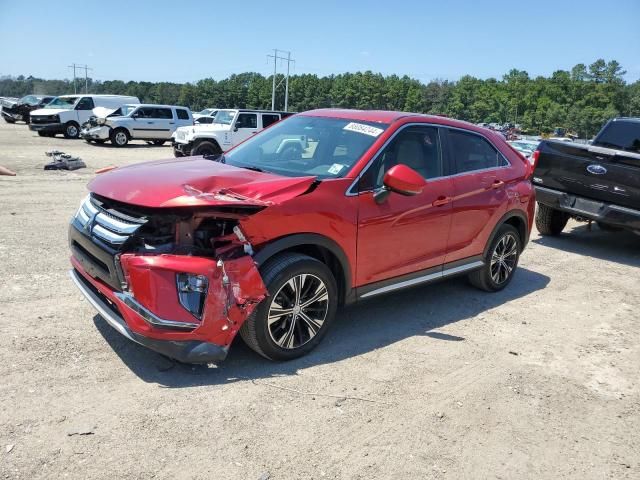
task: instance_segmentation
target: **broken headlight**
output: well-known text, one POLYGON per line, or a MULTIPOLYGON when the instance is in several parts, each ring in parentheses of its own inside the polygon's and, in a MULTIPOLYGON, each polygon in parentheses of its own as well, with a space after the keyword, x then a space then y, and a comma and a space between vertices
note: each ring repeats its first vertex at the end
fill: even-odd
POLYGON ((208 281, 207 276, 184 273, 179 273, 176 277, 179 301, 182 306, 188 311, 193 314, 196 318, 201 319, 204 308, 208 287, 208 281))

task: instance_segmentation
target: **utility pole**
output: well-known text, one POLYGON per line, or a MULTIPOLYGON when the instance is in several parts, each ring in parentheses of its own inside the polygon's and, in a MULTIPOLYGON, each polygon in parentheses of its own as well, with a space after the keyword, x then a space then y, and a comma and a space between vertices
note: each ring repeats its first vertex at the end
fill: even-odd
POLYGON ((88 71, 93 69, 88 67, 87 65, 78 65, 74 63, 71 65, 67 67, 73 69, 74 84, 74 94, 77 93, 76 74, 76 69, 84 69, 85 71, 85 93, 88 93, 88 71))
POLYGON ((290 67, 291 62, 295 63, 295 60, 291 60, 291 52, 274 49, 274 55, 268 55, 268 58, 274 58, 274 69, 272 87, 272 110, 275 110, 275 98, 276 90, 280 83, 276 84, 277 66, 277 61, 279 60, 287 62, 287 71, 285 79, 285 105, 284 110, 286 111, 288 108, 288 83, 289 79, 290 67), (279 53, 285 54, 286 53, 288 57, 280 56, 279 53))

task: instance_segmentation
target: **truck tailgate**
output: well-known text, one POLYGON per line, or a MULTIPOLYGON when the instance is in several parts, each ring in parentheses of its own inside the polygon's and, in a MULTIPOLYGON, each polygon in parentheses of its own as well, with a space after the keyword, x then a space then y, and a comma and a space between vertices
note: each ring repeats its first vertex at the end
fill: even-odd
POLYGON ((540 153, 533 180, 535 184, 541 186, 604 202, 635 208, 640 208, 640 156, 595 146, 555 141, 543 141, 539 147, 540 153))

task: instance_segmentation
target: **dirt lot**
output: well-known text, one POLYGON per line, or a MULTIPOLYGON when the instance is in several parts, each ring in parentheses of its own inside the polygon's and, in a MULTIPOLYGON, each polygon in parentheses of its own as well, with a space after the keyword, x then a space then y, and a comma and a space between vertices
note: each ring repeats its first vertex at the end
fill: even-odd
POLYGON ((640 478, 640 317, 640 237, 625 233, 609 234, 573 222, 562 237, 548 240, 534 233, 512 284, 500 294, 481 293, 460 279, 380 298, 342 312, 323 344, 308 357, 288 363, 269 363, 237 341, 226 361, 218 367, 193 367, 175 364, 120 337, 94 311, 68 279, 67 224, 96 168, 172 156, 170 147, 148 147, 140 143, 125 149, 91 146, 81 141, 39 138, 22 125, 0 124, 0 164, 18 172, 18 177, 0 177, 0 404, 0 478, 167 478, 228 479, 519 478, 640 478), (44 172, 45 150, 54 148, 80 155, 90 167, 73 173, 44 172))

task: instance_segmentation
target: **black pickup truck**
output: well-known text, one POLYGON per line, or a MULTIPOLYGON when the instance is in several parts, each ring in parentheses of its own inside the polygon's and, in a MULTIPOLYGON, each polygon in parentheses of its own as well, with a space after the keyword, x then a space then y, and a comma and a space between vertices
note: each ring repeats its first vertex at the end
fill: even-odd
POLYGON ((42 108, 50 102, 55 96, 37 95, 28 95, 21 98, 18 101, 11 105, 2 107, 0 114, 7 123, 14 123, 21 120, 28 124, 30 121, 30 112, 36 109, 42 108))
POLYGON ((640 118, 616 118, 608 121, 590 145, 549 140, 541 142, 533 156, 535 167, 533 178, 538 204, 535 224, 542 235, 559 235, 570 218, 586 221, 594 221, 604 230, 614 230, 627 229, 640 234, 640 118))

